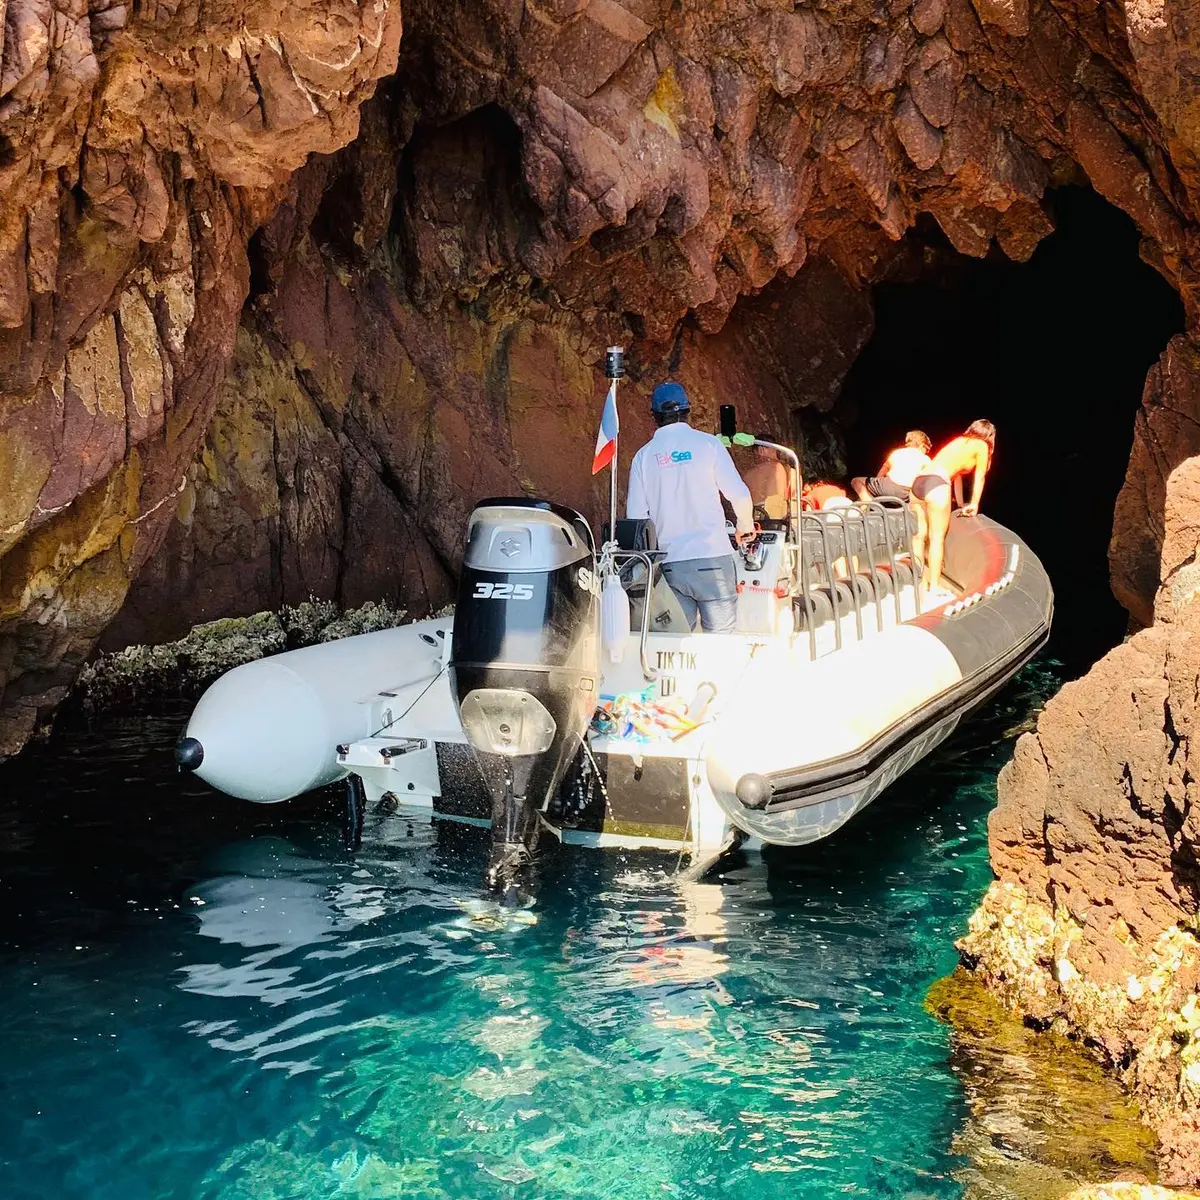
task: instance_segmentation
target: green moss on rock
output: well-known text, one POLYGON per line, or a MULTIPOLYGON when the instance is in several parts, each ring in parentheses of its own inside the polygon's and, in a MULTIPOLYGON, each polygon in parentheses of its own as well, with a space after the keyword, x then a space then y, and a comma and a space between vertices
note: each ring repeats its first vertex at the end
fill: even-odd
POLYGON ((273 612, 262 612, 245 617, 225 618, 198 625, 179 641, 153 646, 138 645, 102 655, 84 668, 75 687, 74 697, 89 711, 98 712, 119 708, 136 708, 165 697, 195 697, 215 678, 236 666, 281 652, 402 625, 408 619, 406 611, 381 602, 369 602, 358 609, 343 611, 330 601, 314 600, 273 612))
POLYGON ((1059 1200, 1083 1185, 1120 1178, 1141 1185, 1155 1179, 1155 1135, 1140 1121, 1137 1104, 1110 1072, 1076 1042, 1051 1032, 1037 1032, 1005 1007, 970 973, 961 968, 929 989, 926 1009, 953 1028, 951 1064, 963 1087, 968 1114, 955 1137, 954 1148, 967 1162, 960 1174, 967 1198, 1004 1197, 1016 1200, 1059 1200))

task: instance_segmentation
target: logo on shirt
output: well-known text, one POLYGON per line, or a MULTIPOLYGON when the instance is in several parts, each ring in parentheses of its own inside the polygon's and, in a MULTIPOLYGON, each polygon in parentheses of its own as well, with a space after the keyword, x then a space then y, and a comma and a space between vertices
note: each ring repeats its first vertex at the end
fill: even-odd
POLYGON ((692 452, 676 450, 669 453, 659 453, 655 454, 655 458, 659 467, 665 467, 692 460, 692 452))

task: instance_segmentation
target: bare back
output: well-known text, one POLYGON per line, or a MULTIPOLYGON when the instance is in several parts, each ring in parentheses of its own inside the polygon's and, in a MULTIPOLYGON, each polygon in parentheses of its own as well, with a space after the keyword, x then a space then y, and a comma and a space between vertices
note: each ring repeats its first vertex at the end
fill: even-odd
POLYGON ((950 481, 977 470, 985 472, 989 465, 990 451, 987 443, 980 438, 959 435, 940 449, 934 457, 931 465, 927 470, 929 474, 937 475, 950 481))
POLYGON ((787 498, 789 489, 787 472, 781 462, 756 462, 744 471, 742 477, 750 491, 753 504, 763 504, 776 497, 787 498))

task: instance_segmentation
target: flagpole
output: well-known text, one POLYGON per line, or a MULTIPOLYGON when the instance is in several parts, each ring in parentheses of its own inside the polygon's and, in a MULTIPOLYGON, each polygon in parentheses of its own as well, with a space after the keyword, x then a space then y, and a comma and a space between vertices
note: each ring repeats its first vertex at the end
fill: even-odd
MULTIPOLYGON (((605 358, 605 373, 610 381, 610 394, 615 415, 617 412, 617 387, 619 379, 624 375, 624 352, 621 346, 608 346, 605 358)), ((613 441, 613 454, 611 462, 609 541, 616 543, 617 499, 617 485, 619 450, 619 417, 613 441)))
MULTIPOLYGON (((619 445, 619 433, 614 439, 614 448, 611 466, 610 489, 610 539, 616 541, 617 499, 619 445)), ((615 378, 612 385, 614 405, 617 385, 615 378)))

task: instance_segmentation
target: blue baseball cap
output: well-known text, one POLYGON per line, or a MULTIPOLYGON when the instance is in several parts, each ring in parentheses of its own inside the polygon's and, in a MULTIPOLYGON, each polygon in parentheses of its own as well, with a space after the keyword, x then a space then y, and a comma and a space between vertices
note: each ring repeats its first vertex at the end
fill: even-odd
POLYGON ((690 403, 685 389, 680 383, 668 381, 657 385, 653 391, 651 401, 651 410, 654 415, 665 415, 690 411, 690 403))

